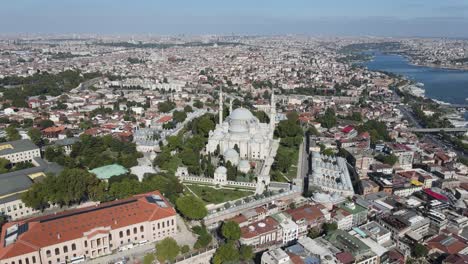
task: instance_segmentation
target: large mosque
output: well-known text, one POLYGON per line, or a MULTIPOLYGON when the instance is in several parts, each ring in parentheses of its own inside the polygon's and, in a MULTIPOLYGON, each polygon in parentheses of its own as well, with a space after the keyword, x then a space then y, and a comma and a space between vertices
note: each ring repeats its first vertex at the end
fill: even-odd
POLYGON ((219 122, 214 130, 209 132, 209 137, 206 149, 210 153, 214 153, 218 148, 226 161, 230 161, 234 165, 243 165, 249 160, 265 160, 270 155, 270 151, 273 141, 273 135, 275 127, 275 122, 276 110, 274 96, 273 92, 271 96, 270 115, 270 124, 262 123, 247 109, 242 107, 232 110, 232 99, 230 105, 230 114, 223 122, 223 93, 220 89, 219 100, 220 109, 219 114, 219 122))

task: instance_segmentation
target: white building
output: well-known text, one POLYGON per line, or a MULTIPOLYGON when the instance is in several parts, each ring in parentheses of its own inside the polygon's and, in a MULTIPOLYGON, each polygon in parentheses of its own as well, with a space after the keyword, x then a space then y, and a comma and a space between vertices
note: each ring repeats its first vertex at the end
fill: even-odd
POLYGON ((312 152, 311 164, 312 172, 309 176, 309 186, 321 189, 322 191, 330 193, 337 193, 342 196, 346 197, 355 195, 346 161, 344 158, 331 156, 322 155, 317 152, 312 152))
POLYGON ((273 142, 273 136, 275 125, 275 118, 276 112, 274 100, 274 95, 272 92, 270 115, 270 124, 264 123, 260 123, 258 119, 247 109, 241 107, 232 111, 232 100, 230 107, 230 114, 223 123, 223 94, 221 89, 219 100, 220 109, 219 114, 219 122, 214 131, 210 131, 207 147, 208 153, 214 153, 219 148, 220 153, 231 153, 230 149, 238 149, 239 159, 256 160, 265 160, 269 155, 271 146, 273 142))
POLYGON ((34 157, 40 157, 40 151, 38 147, 29 140, 16 140, 18 141, 13 141, 2 143, 0 145, 0 157, 8 160, 13 164, 21 162, 32 162, 34 157))

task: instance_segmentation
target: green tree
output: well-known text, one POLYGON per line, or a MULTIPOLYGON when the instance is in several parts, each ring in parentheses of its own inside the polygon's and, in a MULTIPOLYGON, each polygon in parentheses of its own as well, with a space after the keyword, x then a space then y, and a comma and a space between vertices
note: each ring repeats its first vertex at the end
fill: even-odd
POLYGON ((194 196, 190 195, 179 197, 176 202, 176 207, 186 218, 195 220, 199 220, 204 218, 207 214, 207 210, 202 200, 194 196))
POLYGON ((143 264, 151 264, 153 263, 155 259, 155 255, 151 253, 149 253, 145 255, 143 260, 143 264))
POLYGON ((5 129, 7 135, 7 139, 10 141, 20 140, 21 138, 21 137, 18 131, 15 126, 11 125, 5 129))
POLYGON ((167 261, 173 262, 179 253, 180 249, 177 243, 173 238, 168 237, 156 244, 156 257, 161 263, 165 263, 167 261))
POLYGON ((173 114, 173 118, 176 122, 180 123, 184 121, 185 121, 186 117, 187 119, 187 114, 185 112, 181 111, 174 111, 173 114))
POLYGON ((184 112, 187 113, 193 112, 193 110, 191 106, 190 105, 186 105, 184 108, 184 112))
POLYGON ((53 121, 49 119, 43 119, 45 120, 41 120, 39 123, 39 127, 42 129, 48 128, 49 127, 53 127, 55 125, 53 121))
POLYGON ((384 163, 392 166, 395 165, 398 161, 398 157, 392 154, 388 155, 378 154, 375 158, 380 161, 384 163))
POLYGON ((200 101, 199 100, 195 100, 193 104, 193 106, 200 109, 203 108, 204 104, 200 101))
POLYGON ((254 114, 259 120, 262 123, 269 123, 270 121, 270 117, 269 119, 268 113, 267 115, 264 111, 258 110, 260 111, 255 111, 254 114))
POLYGON ((162 102, 158 103, 158 108, 160 112, 164 112, 165 113, 169 112, 175 108, 175 103, 170 101, 164 101, 166 102, 162 102))
POLYGON ((336 230, 337 230, 337 223, 324 223, 323 226, 323 228, 326 234, 328 234, 336 230))
POLYGON ((4 158, 0 158, 0 174, 5 173, 9 171, 8 166, 10 165, 10 161, 4 158))
POLYGON ((228 222, 224 222, 221 229, 221 232, 224 238, 225 238, 228 240, 237 240, 240 238, 241 234, 241 230, 238 224, 239 223, 237 223, 233 221, 226 221, 228 222))
POLYGON ((254 256, 252 247, 247 245, 241 245, 239 249, 240 260, 241 259, 243 261, 247 261, 253 259, 254 256))
POLYGON ((323 154, 329 156, 331 156, 335 154, 334 150, 330 148, 327 148, 323 150, 322 153, 323 154))
POLYGON ((331 108, 327 108, 324 114, 324 115, 319 118, 319 122, 320 122, 322 126, 329 129, 335 126, 337 122, 336 117, 335 111, 331 108))
POLYGON ((215 264, 232 263, 236 263, 238 262, 240 258, 238 250, 237 250, 232 242, 229 242, 219 247, 216 251, 213 258, 213 263, 215 264))
POLYGON ((318 237, 320 236, 320 232, 315 228, 311 228, 310 230, 309 228, 307 235, 308 237, 313 239, 318 237))
POLYGON ((316 126, 310 126, 307 131, 308 134, 311 135, 317 136, 320 135, 320 134, 316 128, 314 127, 316 126))
POLYGON ((416 243, 412 248, 411 253, 413 257, 417 258, 421 258, 427 256, 428 252, 428 249, 423 245, 419 243, 416 243))
POLYGON ((189 252, 190 250, 190 246, 188 245, 183 245, 180 250, 182 254, 185 254, 189 252))
POLYGON ((28 132, 28 135, 33 143, 39 146, 42 146, 43 143, 41 131, 39 129, 35 128, 30 128, 28 132))
POLYGON ((196 226, 192 228, 193 232, 198 235, 197 241, 196 242, 194 246, 194 249, 199 249, 207 247, 211 242, 212 241, 212 237, 208 231, 207 230, 205 226, 196 226))

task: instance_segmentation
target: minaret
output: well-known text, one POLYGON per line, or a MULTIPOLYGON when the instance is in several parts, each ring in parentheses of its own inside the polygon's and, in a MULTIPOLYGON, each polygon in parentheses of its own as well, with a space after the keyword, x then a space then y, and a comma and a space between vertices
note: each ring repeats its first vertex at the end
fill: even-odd
POLYGON ((233 99, 231 97, 230 101, 229 112, 230 115, 232 113, 233 109, 233 99))
POLYGON ((274 131, 275 127, 276 111, 276 104, 274 96, 274 89, 272 89, 271 98, 270 115, 270 125, 271 131, 274 131))
POLYGON ((222 87, 220 87, 219 100, 219 124, 222 125, 223 119, 223 102, 222 87))

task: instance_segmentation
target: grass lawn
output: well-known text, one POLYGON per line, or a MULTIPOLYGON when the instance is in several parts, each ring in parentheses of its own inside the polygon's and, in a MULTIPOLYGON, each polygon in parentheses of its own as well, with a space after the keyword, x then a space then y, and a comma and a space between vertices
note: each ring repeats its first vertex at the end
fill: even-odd
POLYGON ((293 180, 297 175, 297 167, 299 155, 299 147, 290 148, 282 146, 280 146, 280 148, 284 148, 290 153, 292 161, 291 162, 291 166, 287 172, 287 173, 283 174, 290 180, 293 180))
MULTIPOLYGON (((247 196, 252 195, 253 191, 244 190, 224 189, 216 189, 211 187, 200 185, 196 185, 186 184, 185 186, 191 190, 206 203, 208 204, 212 203, 216 204, 225 202, 238 199, 247 196)), ((187 189, 186 193, 191 193, 187 189)))

